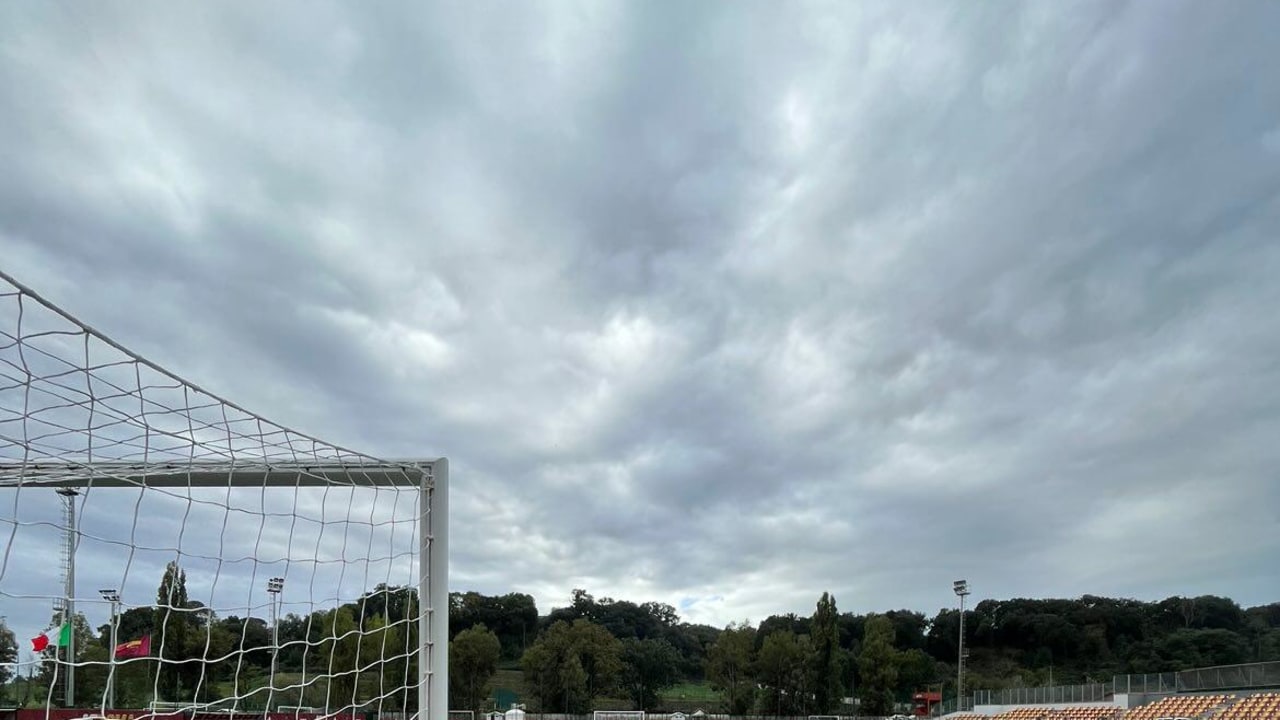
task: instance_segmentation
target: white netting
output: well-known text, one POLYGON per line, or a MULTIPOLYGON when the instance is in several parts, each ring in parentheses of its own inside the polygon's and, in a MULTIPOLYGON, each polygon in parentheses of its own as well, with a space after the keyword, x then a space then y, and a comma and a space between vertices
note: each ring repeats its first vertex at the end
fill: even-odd
POLYGON ((418 703, 419 599, 419 488, 432 463, 392 463, 354 453, 276 425, 192 385, 119 347, 0 273, 0 581, 0 608, 19 639, 19 672, 33 676, 20 700, 31 707, 135 708, 160 714, 205 709, 301 714, 414 713, 418 703))

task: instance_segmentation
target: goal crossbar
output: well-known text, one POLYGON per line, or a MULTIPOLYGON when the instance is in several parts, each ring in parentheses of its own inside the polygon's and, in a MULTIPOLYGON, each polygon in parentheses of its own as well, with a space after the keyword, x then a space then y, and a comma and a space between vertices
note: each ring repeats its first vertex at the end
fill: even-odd
POLYGON ((362 463, 304 464, 207 461, 150 463, 108 462, 75 463, 71 462, 0 463, 0 488, 9 487, 154 487, 158 488, 189 487, 215 488, 276 486, 289 487, 340 486, 365 487, 422 487, 424 480, 431 486, 432 470, 438 458, 400 463, 362 463))

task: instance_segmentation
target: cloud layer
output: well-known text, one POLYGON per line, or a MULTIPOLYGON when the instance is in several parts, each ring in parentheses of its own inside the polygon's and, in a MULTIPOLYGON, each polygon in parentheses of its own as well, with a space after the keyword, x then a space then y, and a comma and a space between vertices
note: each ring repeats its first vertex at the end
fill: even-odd
POLYGON ((544 611, 577 587, 616 597, 670 601, 689 619, 714 623, 810 608, 824 589, 858 612, 904 606, 930 612, 950 603, 949 581, 966 576, 979 596, 1228 594, 1247 604, 1276 601, 1280 528, 1279 369, 1280 85, 1267 81, 1280 9, 1269 3, 1091 3, 905 8, 893 3, 791 4, 562 3, 528 6, 480 2, 460 9, 323 4, 11 6, 0 9, 0 255, 4 269, 139 353, 278 422, 378 456, 449 456, 453 464, 453 582, 460 589, 533 592, 544 611))

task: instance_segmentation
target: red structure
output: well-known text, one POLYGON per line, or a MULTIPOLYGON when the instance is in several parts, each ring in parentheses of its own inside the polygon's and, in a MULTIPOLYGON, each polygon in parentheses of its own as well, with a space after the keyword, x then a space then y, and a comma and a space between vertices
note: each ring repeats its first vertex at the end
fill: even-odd
POLYGON ((942 697, 940 692, 917 692, 913 695, 914 711, 914 715, 918 717, 927 717, 932 716, 934 707, 942 702, 942 697))

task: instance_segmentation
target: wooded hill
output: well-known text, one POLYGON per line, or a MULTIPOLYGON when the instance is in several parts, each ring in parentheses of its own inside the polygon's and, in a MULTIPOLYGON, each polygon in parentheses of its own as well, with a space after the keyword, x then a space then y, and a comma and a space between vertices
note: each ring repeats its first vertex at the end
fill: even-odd
MULTIPOLYGON (((650 710, 672 704, 663 691, 679 683, 709 709, 801 715, 833 712, 843 696, 858 695, 867 713, 926 688, 953 694, 959 615, 954 608, 930 616, 908 609, 876 614, 840 613, 833 597, 823 594, 811 615, 773 615, 756 625, 745 622, 722 628, 684 622, 670 604, 598 598, 576 589, 567 605, 541 614, 531 596, 517 592, 493 597, 471 592, 451 594, 451 688, 453 709, 486 709, 504 684, 535 710, 582 712, 606 700, 650 710)), ((270 623, 260 618, 222 617, 186 597, 186 573, 172 564, 160 579, 155 606, 128 609, 120 618, 119 641, 153 634, 153 659, 130 661, 116 673, 119 707, 138 707, 154 699, 198 696, 204 702, 234 696, 245 710, 279 704, 339 707, 377 705, 386 710, 415 710, 415 693, 394 689, 416 676, 417 598, 413 588, 376 586, 357 601, 301 616, 291 613, 280 619, 277 685, 296 685, 292 690, 267 692, 272 643, 270 623)), ((1174 598, 1153 602, 1086 596, 1067 600, 984 600, 966 613, 967 689, 986 689, 1075 683, 1105 681, 1117 674, 1155 672, 1280 659, 1280 602, 1246 609, 1223 597, 1174 598)), ((83 668, 77 675, 77 706, 95 705, 102 699, 110 628, 91 629, 80 615, 74 624, 78 661, 100 663, 83 668)), ((13 697, 43 703, 49 677, 38 676, 13 697)), ((0 625, 0 663, 16 657, 16 637, 0 625)))
MULTIPOLYGON (((820 658, 826 631, 819 627, 823 600, 812 616, 773 615, 756 625, 743 623, 724 629, 681 622, 672 606, 595 597, 576 589, 569 605, 537 617, 532 598, 523 594, 489 597, 473 593, 455 594, 451 620, 454 635, 481 623, 494 632, 506 660, 522 658, 530 700, 551 710, 585 708, 590 698, 573 699, 573 690, 544 691, 528 679, 555 673, 527 655, 556 623, 582 621, 597 625, 619 641, 654 642, 666 646, 660 654, 669 658, 675 675, 653 678, 657 687, 629 693, 637 706, 651 701, 661 686, 676 682, 708 682, 719 691, 724 708, 795 714, 824 713, 832 708, 814 705, 826 673, 833 673, 841 694, 853 689, 866 705, 885 706, 890 696, 903 701, 915 690, 931 688, 953 694, 959 618, 957 609, 942 609, 931 617, 914 610, 896 610, 877 615, 835 612, 835 659, 820 658)), ((967 689, 1031 686, 1105 681, 1117 674, 1173 671, 1198 667, 1280 659, 1280 603, 1245 609, 1226 597, 1173 597, 1158 602, 1086 596, 1076 599, 1040 599, 985 600, 966 612, 967 689)))

